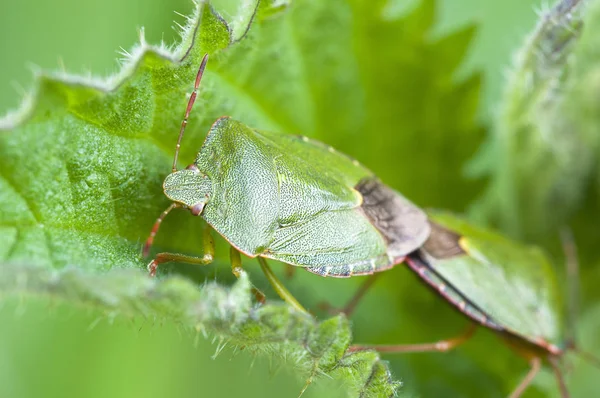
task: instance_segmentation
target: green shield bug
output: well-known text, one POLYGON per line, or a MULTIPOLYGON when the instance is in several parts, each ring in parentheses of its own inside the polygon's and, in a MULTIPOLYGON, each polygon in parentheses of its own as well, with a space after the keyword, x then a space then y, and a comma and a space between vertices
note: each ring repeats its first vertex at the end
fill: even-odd
POLYGON ((205 255, 199 258, 178 254, 160 253, 148 264, 149 274, 154 275, 159 264, 171 261, 207 264, 213 261, 214 250, 210 230, 214 230, 230 243, 233 270, 237 275, 241 263, 239 252, 251 258, 257 257, 263 270, 279 295, 296 308, 304 310, 272 273, 265 259, 273 259, 323 276, 342 277, 371 274, 388 269, 402 262, 406 255, 418 249, 428 237, 430 228, 425 213, 399 194, 383 184, 367 169, 354 160, 321 143, 307 138, 256 130, 227 117, 218 119, 211 128, 194 162, 183 170, 177 170, 177 160, 181 141, 207 61, 206 55, 201 63, 180 130, 175 152, 172 173, 167 176, 163 185, 164 193, 173 203, 158 218, 142 252, 147 255, 162 220, 173 208, 183 208, 204 219, 207 225, 203 241, 205 255))
MULTIPOLYGON (((565 339, 562 302, 557 279, 549 260, 540 249, 519 244, 491 231, 475 227, 448 213, 430 214, 431 233, 423 247, 407 256, 405 262, 432 289, 473 321, 469 329, 458 337, 428 344, 398 345, 376 345, 354 346, 351 350, 372 349, 388 353, 436 351, 447 351, 468 340, 474 332, 477 325, 492 329, 511 347, 530 362, 530 371, 511 394, 511 398, 519 397, 532 381, 545 361, 553 368, 563 398, 569 395, 559 367, 559 360, 567 350, 576 350, 573 337, 565 339)), ((598 360, 588 354, 577 350, 586 359, 598 365, 598 360)), ((576 275, 576 265, 572 265, 570 275, 576 275)), ((364 288, 357 295, 364 294, 364 288)))

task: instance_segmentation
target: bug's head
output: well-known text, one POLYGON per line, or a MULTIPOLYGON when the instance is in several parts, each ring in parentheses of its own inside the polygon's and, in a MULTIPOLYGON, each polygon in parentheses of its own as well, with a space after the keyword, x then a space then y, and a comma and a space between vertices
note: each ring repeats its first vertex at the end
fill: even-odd
POLYGON ((210 178, 204 174, 193 164, 184 169, 172 172, 165 179, 163 186, 164 193, 168 198, 174 202, 159 216, 154 225, 149 236, 144 245, 142 252, 143 257, 147 257, 160 225, 167 215, 175 208, 186 208, 194 215, 200 215, 209 199, 212 191, 212 184, 210 178))
POLYGON ((164 193, 169 199, 177 203, 190 210, 193 215, 200 215, 209 199, 212 191, 212 184, 210 178, 206 175, 199 171, 195 165, 190 165, 188 168, 171 173, 165 179, 163 186, 164 193))

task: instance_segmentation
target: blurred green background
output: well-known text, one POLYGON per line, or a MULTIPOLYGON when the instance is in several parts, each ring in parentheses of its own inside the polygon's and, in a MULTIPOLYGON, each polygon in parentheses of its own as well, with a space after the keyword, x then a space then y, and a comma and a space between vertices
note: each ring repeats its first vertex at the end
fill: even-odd
MULTIPOLYGON (((290 370, 264 358, 256 359, 242 352, 235 354, 226 348, 216 359, 210 359, 217 346, 210 341, 171 325, 160 325, 150 322, 134 323, 118 320, 111 324, 96 314, 62 304, 55 306, 47 301, 11 299, 0 308, 0 397, 85 397, 246 396, 296 396, 303 384, 290 370)), ((178 35, 171 27, 174 20, 183 23, 183 19, 172 11, 187 13, 193 8, 188 0, 141 0, 90 2, 67 0, 50 2, 37 0, 26 2, 1 2, 0 9, 0 52, 2 56, 0 87, 0 112, 16 107, 32 80, 30 64, 48 69, 66 68, 68 72, 107 75, 117 70, 118 48, 128 49, 137 41, 138 29, 144 25, 147 41, 172 43, 178 35)), ((525 33, 531 30, 536 20, 535 8, 540 1, 524 0, 487 1, 456 0, 440 2, 437 32, 442 33, 471 22, 479 24, 477 36, 457 78, 477 70, 484 73, 480 120, 488 125, 502 90, 503 72, 511 62, 512 51, 518 47, 525 33)), ((526 364, 511 353, 488 332, 483 331, 467 346, 448 354, 415 354, 393 359, 393 372, 407 384, 402 396, 410 396, 410 384, 418 382, 422 396, 470 396, 466 385, 473 385, 475 391, 489 388, 491 396, 497 397, 525 371, 526 364), (497 359, 492 361, 472 352, 488 352, 497 359), (427 369, 435 367, 444 369, 444 373, 428 374, 427 369)), ((420 312, 436 313, 435 327, 408 324, 403 332, 389 331, 399 342, 436 340, 460 332, 461 317, 423 288, 413 298, 415 315, 407 319, 414 320, 420 312)), ((398 268, 366 298, 362 308, 381 308, 376 312, 358 311, 354 319, 357 341, 369 341, 369 336, 382 336, 387 319, 397 306, 408 306, 389 301, 400 273, 407 272, 398 268)), ((349 297, 358 281, 322 280, 300 272, 290 286, 291 291, 301 291, 301 297, 312 296, 315 303, 325 298, 339 304, 349 297)), ((344 390, 324 379, 306 392, 305 397, 345 396, 344 390)), ((547 372, 535 381, 539 384, 555 383, 547 372)), ((416 278, 403 274, 401 279, 417 284, 416 278)), ((255 268, 252 279, 261 280, 255 268)))

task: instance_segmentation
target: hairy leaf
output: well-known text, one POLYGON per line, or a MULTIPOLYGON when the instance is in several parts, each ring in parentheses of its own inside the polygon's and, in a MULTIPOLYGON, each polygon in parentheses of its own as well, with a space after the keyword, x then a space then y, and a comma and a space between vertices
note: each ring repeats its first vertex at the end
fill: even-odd
MULTIPOLYGON (((205 287, 198 291, 195 283, 207 275, 196 267, 165 266, 160 270, 190 274, 189 280, 164 278, 148 281, 138 252, 156 217, 169 203, 160 190, 163 177, 169 172, 176 137, 201 57, 209 52, 210 59, 183 142, 180 167, 191 162, 213 120, 227 114, 253 127, 316 137, 356 157, 417 203, 459 209, 476 194, 478 185, 461 178, 462 166, 478 145, 483 129, 475 122, 480 82, 478 74, 457 82, 454 74, 475 31, 469 26, 446 37, 434 37, 431 32, 435 19, 435 1, 425 0, 401 15, 385 1, 306 0, 296 3, 285 1, 243 1, 237 14, 228 22, 202 2, 182 33, 181 43, 174 48, 151 46, 142 40, 118 74, 107 79, 90 79, 41 71, 32 101, 0 122, 0 163, 0 253, 3 290, 15 290, 11 283, 24 279, 27 283, 16 291, 47 294, 95 306, 119 315, 156 317, 190 326, 200 323, 209 331, 228 338, 231 342, 282 356, 314 358, 299 364, 306 375, 337 375, 364 395, 389 396, 399 384, 390 380, 387 370, 374 353, 344 354, 350 336, 346 322, 340 317, 319 324, 276 304, 251 309, 246 288, 234 288, 235 294, 215 293, 214 308, 221 308, 225 300, 244 300, 235 311, 218 316, 188 313, 220 288, 205 287), (299 344, 307 335, 314 346, 299 344), (122 273, 123 269, 134 269, 136 273, 122 273)), ((155 242, 164 250, 198 253, 201 222, 179 213, 166 220, 155 242)), ((228 267, 219 249, 216 267, 228 267)))
MULTIPOLYGON (((399 385, 390 379, 389 371, 375 353, 344 354, 350 343, 350 333, 347 321, 339 317, 321 324, 282 305, 268 305, 251 310, 249 283, 244 277, 230 293, 213 285, 198 290, 190 281, 171 278, 158 282, 150 280, 141 269, 138 241, 144 236, 156 210, 157 189, 171 150, 162 142, 171 142, 181 114, 181 110, 201 56, 206 52, 213 54, 234 46, 246 33, 246 28, 255 16, 257 4, 247 4, 234 25, 229 25, 206 5, 200 4, 184 32, 181 45, 172 52, 142 43, 120 75, 103 82, 83 81, 73 77, 41 75, 34 103, 17 115, 12 115, 2 120, 2 127, 13 130, 0 136, 3 162, 0 191, 2 211, 2 290, 54 296, 72 302, 92 305, 115 315, 156 317, 204 328, 237 344, 265 351, 272 355, 299 358, 296 365, 311 377, 327 374, 345 378, 361 396, 391 396, 399 385), (138 268, 136 273, 118 272, 115 268, 138 268), (111 269, 110 273, 98 274, 89 271, 111 269), (36 264, 36 268, 18 265, 24 263, 36 264), (79 265, 76 271, 69 268, 73 264, 79 265)), ((219 90, 208 86, 199 107, 219 90)), ((259 12, 271 11, 263 5, 259 12)), ((219 66, 218 60, 210 65, 219 66)))
POLYGON ((215 335, 227 343, 290 361, 311 382, 314 377, 324 374, 345 379, 360 397, 392 397, 400 383, 393 381, 386 365, 381 361, 376 353, 367 351, 347 352, 351 339, 350 325, 344 316, 339 316, 319 323, 312 317, 282 304, 256 306, 251 301, 251 285, 245 272, 232 288, 225 288, 215 283, 207 284, 199 289, 184 279, 175 277, 159 282, 153 280, 138 272, 121 270, 102 275, 84 272, 74 267, 58 271, 22 265, 18 266, 3 266, 0 287, 2 292, 16 294, 41 295, 95 308, 112 317, 118 316, 162 318, 215 335))

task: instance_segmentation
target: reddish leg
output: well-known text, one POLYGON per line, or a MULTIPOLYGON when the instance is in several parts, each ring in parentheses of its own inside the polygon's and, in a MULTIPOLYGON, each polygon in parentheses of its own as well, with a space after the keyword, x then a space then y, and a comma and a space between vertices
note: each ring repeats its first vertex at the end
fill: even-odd
MULTIPOLYGON (((201 258, 186 256, 178 254, 166 253, 161 253, 147 266, 151 276, 155 275, 158 264, 174 261, 179 261, 203 265, 208 264, 213 261, 214 253, 214 244, 208 232, 209 237, 205 241, 205 255, 201 258), (208 246, 209 242, 213 246, 208 246)), ((198 69, 193 91, 189 98, 184 117, 182 121, 179 135, 176 146, 172 168, 173 173, 177 171, 177 162, 182 139, 189 117, 192 108, 196 98, 198 89, 208 60, 208 54, 205 54, 198 69)), ((172 203, 157 219, 148 238, 145 243, 142 253, 144 258, 148 255, 154 239, 162 222, 169 212, 175 208, 186 206, 176 203, 172 203)), ((193 215, 195 209, 190 209, 193 215)))
MULTIPOLYGON (((600 368, 600 359, 589 353, 579 349, 576 340, 576 323, 578 318, 579 286, 579 267, 578 252, 572 232, 568 227, 561 230, 561 239, 566 262, 567 289, 568 299, 568 325, 566 342, 566 348, 575 351, 583 359, 595 367, 600 368)), ((560 383, 562 378, 557 364, 555 358, 551 357, 550 362, 560 383)))
POLYGON ((159 229, 162 222, 167 215, 175 208, 182 207, 182 206, 176 203, 172 203, 167 209, 162 212, 155 222, 152 229, 150 234, 145 243, 142 252, 142 256, 147 257, 149 253, 155 237, 159 229))
POLYGON ((568 390, 557 360, 555 356, 550 356, 549 355, 548 360, 550 364, 553 369, 561 394, 561 398, 569 398, 569 395, 568 390))
POLYGON ((289 264, 285 264, 285 275, 287 279, 292 279, 295 274, 297 267, 289 264))
POLYGON ((373 285, 380 273, 375 273, 368 276, 368 277, 358 289, 355 293, 343 308, 339 309, 334 307, 326 302, 319 304, 320 308, 328 312, 333 315, 340 313, 344 313, 346 316, 350 317, 356 308, 360 301, 365 295, 369 288, 373 285))
POLYGON ((454 338, 431 343, 398 345, 356 345, 349 348, 349 352, 365 350, 374 350, 383 353, 398 353, 421 352, 428 352, 432 351, 445 352, 450 350, 463 343, 472 337, 476 329, 477 325, 473 323, 469 327, 464 333, 454 338))
POLYGON ((211 231, 210 227, 207 223, 203 230, 203 237, 204 253, 203 257, 198 257, 190 256, 174 253, 159 253, 147 266, 150 276, 155 276, 159 264, 176 261, 181 262, 200 265, 206 265, 212 263, 214 256, 215 247, 214 245, 214 241, 210 232, 211 231))
POLYGON ((579 286, 579 265, 577 247, 572 232, 569 228, 562 228, 560 236, 563 248, 565 258, 567 286, 568 310, 568 315, 566 337, 566 347, 573 348, 576 346, 576 323, 578 318, 579 286))
POLYGON ((375 273, 367 277, 367 278, 348 302, 341 310, 344 313, 349 317, 355 310, 360 301, 365 295, 366 293, 375 282, 380 273, 375 273))
POLYGON ((509 398, 519 398, 531 383, 539 371, 541 367, 541 361, 539 357, 535 357, 530 361, 531 366, 530 370, 523 380, 521 382, 514 391, 510 394, 509 398))

